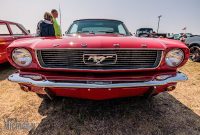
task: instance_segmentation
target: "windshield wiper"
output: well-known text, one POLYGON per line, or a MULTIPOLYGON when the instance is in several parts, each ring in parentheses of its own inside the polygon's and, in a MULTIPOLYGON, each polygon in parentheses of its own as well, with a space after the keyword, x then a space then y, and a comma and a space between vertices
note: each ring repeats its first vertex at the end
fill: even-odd
POLYGON ((111 31, 97 31, 100 32, 106 33, 110 34, 108 33, 115 34, 125 36, 125 34, 115 32, 111 31))
POLYGON ((94 34, 94 35, 96 34, 92 31, 78 31, 77 34, 94 34))
POLYGON ((98 31, 96 32, 108 33, 114 33, 116 32, 110 31, 98 31))

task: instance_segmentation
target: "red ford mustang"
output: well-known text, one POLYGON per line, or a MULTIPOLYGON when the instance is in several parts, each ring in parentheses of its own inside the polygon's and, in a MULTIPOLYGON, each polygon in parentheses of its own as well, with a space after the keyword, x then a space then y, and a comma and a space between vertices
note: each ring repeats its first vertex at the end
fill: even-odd
POLYGON ((12 65, 20 70, 7 78, 11 81, 19 83, 22 90, 35 92, 41 97, 47 96, 52 99, 55 96, 63 96, 97 100, 144 95, 148 97, 151 97, 161 92, 174 90, 178 81, 186 81, 188 76, 176 70, 185 64, 189 57, 189 50, 182 42, 165 39, 161 39, 139 38, 133 37, 127 29, 123 22, 116 20, 94 19, 75 20, 66 33, 67 37, 57 38, 53 37, 49 38, 41 38, 23 39, 15 41, 7 48, 8 59, 12 65))
POLYGON ((27 30, 20 24, 12 22, 1 20, 0 21, 0 64, 6 62, 7 62, 6 51, 6 49, 10 43, 11 43, 15 40, 17 39, 31 37, 31 36, 27 30))

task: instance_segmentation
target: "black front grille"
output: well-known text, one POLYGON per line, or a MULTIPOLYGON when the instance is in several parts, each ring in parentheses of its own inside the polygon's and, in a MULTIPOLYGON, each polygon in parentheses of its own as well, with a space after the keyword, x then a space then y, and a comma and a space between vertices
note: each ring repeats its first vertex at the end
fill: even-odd
MULTIPOLYGON (((58 68, 71 69, 92 70, 107 70, 134 69, 149 68, 153 68, 157 67, 160 62, 162 54, 162 50, 138 50, 132 49, 134 50, 128 49, 114 49, 112 50, 102 49, 97 50, 97 49, 67 49, 46 49, 44 50, 37 50, 37 54, 38 60, 40 64, 43 68, 58 68), (97 64, 94 62, 93 64, 87 64, 87 60, 83 60, 85 55, 95 55, 99 56, 104 55, 102 56, 110 55, 117 56, 115 63, 113 59, 115 58, 111 59, 109 64, 109 59, 107 60, 107 64, 102 62, 101 64, 97 64)), ((91 63, 91 59, 90 62, 91 63)))

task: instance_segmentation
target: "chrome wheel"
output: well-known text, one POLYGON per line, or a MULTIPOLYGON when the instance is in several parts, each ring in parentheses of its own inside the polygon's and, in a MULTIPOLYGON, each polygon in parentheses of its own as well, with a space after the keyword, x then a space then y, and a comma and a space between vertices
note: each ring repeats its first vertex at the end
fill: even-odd
POLYGON ((195 62, 196 62, 200 61, 200 47, 196 46, 194 46, 190 48, 190 59, 195 62))

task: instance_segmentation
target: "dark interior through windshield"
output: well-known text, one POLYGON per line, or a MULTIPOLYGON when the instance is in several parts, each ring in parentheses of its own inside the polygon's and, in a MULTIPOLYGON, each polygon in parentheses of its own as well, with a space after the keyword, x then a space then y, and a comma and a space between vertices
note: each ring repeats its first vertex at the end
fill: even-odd
POLYGON ((106 34, 111 33, 123 35, 128 35, 128 33, 123 23, 119 21, 103 20, 81 20, 79 21, 75 21, 70 28, 67 34, 75 34, 79 33, 94 34, 106 34))

